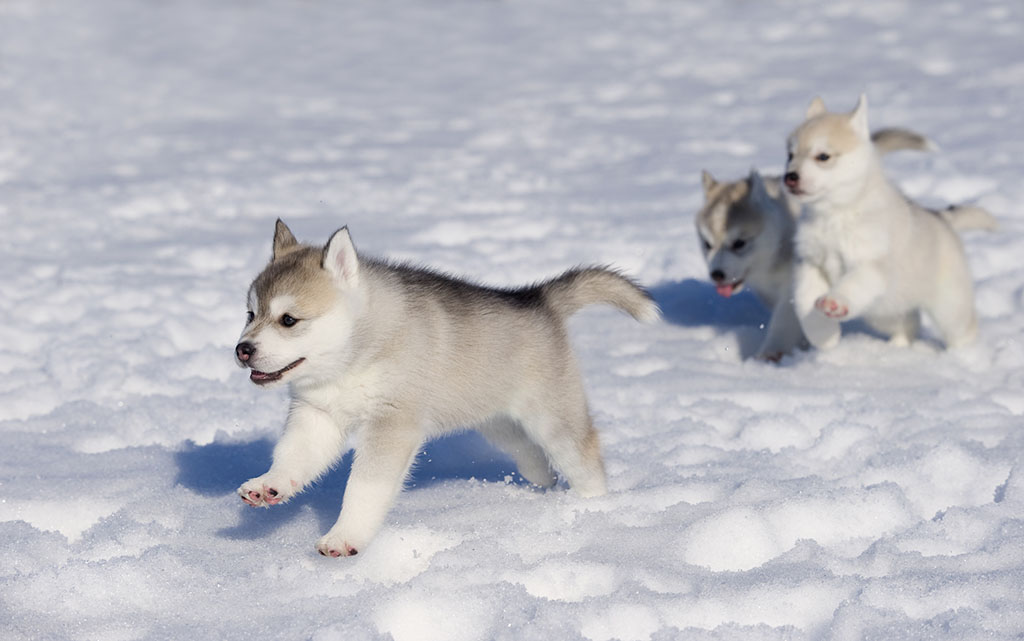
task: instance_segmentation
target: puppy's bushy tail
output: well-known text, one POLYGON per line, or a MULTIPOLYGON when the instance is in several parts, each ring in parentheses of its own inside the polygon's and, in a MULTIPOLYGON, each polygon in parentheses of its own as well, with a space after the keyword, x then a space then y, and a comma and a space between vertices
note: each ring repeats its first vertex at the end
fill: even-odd
POLYGON ((600 303, 612 305, 624 311, 637 320, 643 322, 654 322, 661 318, 661 311, 648 292, 633 281, 615 270, 599 267, 589 267, 572 269, 558 277, 540 285, 541 295, 549 307, 561 318, 567 318, 585 306, 600 303))
POLYGON ((939 148, 928 138, 914 131, 902 128, 883 128, 872 133, 871 138, 878 152, 884 154, 902 150, 915 151, 934 151, 939 148))
POLYGON ((956 231, 975 230, 994 231, 999 227, 996 220, 986 209, 972 205, 953 205, 937 213, 956 231))

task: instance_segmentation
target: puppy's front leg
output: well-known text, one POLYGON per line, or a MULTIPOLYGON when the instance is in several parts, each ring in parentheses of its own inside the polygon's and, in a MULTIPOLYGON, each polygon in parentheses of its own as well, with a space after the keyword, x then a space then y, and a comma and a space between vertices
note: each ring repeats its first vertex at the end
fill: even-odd
POLYGON ((274 449, 272 466, 268 472, 245 483, 238 490, 239 495, 248 505, 267 507, 286 501, 299 492, 321 475, 341 456, 345 443, 345 432, 327 413, 299 401, 294 401, 289 414, 284 433, 274 449))
POLYGON ((759 360, 777 361, 797 347, 803 345, 806 341, 800 322, 796 314, 791 292, 787 291, 777 302, 774 308, 764 340, 756 355, 759 360))
POLYGON ((841 333, 839 322, 820 313, 816 303, 829 292, 830 285, 821 270, 814 264, 801 260, 795 265, 793 290, 794 300, 794 309, 800 324, 807 339, 813 346, 824 349, 834 347, 839 341, 841 333))
POLYGON ((355 555, 370 541, 380 528, 396 496, 402 487, 413 460, 423 440, 414 420, 409 417, 390 416, 386 419, 375 421, 367 426, 362 442, 357 445, 351 473, 345 490, 342 509, 338 520, 328 533, 319 540, 316 546, 321 555, 336 557, 355 555))
POLYGON ((881 271, 873 264, 864 264, 856 267, 847 272, 829 293, 819 298, 816 302, 816 307, 830 318, 845 319, 858 318, 883 294, 885 287, 885 279, 881 271))

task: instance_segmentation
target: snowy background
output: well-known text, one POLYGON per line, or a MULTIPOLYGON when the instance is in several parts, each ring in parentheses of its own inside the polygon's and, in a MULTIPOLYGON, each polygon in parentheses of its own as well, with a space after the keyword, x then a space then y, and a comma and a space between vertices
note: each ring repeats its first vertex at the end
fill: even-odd
POLYGON ((1019 0, 966 2, 545 0, 319 1, 223 0, 1 0, 0 13, 0 639, 258 639, 531 640, 1021 639, 1024 629, 1024 10, 1019 0), (499 286, 531 282, 579 263, 614 263, 650 286, 665 310, 665 323, 644 327, 607 308, 586 310, 570 325, 608 463, 611 494, 594 500, 523 486, 509 461, 470 433, 430 444, 375 543, 353 559, 320 558, 312 545, 337 517, 349 460, 303 496, 269 511, 246 508, 233 490, 265 469, 286 412, 286 391, 257 389, 232 362, 232 348, 244 322, 246 286, 267 260, 278 215, 304 240, 320 243, 345 223, 363 252, 422 262, 499 286), (701 168, 728 179, 782 168, 783 142, 816 93, 836 110, 852 108, 860 91, 869 93, 872 126, 912 126, 941 145, 937 154, 898 153, 885 161, 904 191, 930 206, 969 200, 993 211, 1002 230, 965 235, 982 325, 976 346, 945 354, 930 339, 901 350, 854 326, 834 352, 801 354, 774 365, 746 360, 768 317, 750 295, 721 300, 707 282, 693 227, 701 168))

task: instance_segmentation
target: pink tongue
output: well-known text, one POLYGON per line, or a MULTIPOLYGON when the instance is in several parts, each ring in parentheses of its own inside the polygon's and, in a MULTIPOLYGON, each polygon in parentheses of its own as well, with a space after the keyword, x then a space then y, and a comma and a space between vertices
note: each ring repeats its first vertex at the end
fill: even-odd
POLYGON ((734 288, 734 284, 721 284, 716 286, 716 290, 719 295, 727 298, 731 296, 733 292, 734 288))

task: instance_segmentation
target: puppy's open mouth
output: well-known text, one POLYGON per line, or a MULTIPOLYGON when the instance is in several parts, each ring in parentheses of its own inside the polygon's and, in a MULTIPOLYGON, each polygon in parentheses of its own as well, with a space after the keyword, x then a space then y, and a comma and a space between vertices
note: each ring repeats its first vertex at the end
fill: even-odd
POLYGON ((263 372, 253 369, 250 374, 250 380, 257 385, 261 385, 280 380, 285 373, 293 369, 305 361, 304 357, 297 360, 283 368, 274 372, 263 372))
POLYGON ((716 290, 719 295, 727 298, 741 291, 743 284, 743 280, 738 280, 732 283, 722 283, 716 285, 716 290))

